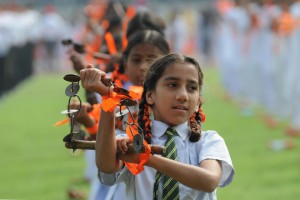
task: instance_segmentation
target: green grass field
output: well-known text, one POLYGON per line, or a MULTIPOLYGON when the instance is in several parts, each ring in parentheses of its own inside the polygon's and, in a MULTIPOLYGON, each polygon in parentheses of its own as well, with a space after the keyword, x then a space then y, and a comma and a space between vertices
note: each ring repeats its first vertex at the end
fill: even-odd
MULTIPOLYGON (((35 76, 24 82, 16 89, 0 99, 0 122, 1 126, 0 155, 0 199, 67 200, 66 192, 72 185, 72 179, 83 177, 84 165, 84 157, 82 152, 78 151, 74 154, 65 148, 62 139, 69 131, 69 126, 53 127, 54 122, 65 118, 59 113, 66 108, 68 98, 64 93, 65 87, 69 84, 62 79, 65 74, 43 75, 35 76)), ((237 106, 232 103, 223 101, 223 92, 219 84, 218 74, 215 69, 206 69, 204 93, 205 103, 203 108, 207 118, 203 128, 217 130, 224 138, 231 154, 236 173, 232 184, 227 187, 218 189, 218 199, 223 200, 295 200, 300 199, 300 143, 299 139, 295 139, 297 146, 293 150, 279 151, 270 151, 265 144, 271 139, 283 138, 284 124, 273 130, 267 128, 257 114, 248 118, 241 115, 237 106)), ((74 185, 88 192, 88 185, 74 185)))

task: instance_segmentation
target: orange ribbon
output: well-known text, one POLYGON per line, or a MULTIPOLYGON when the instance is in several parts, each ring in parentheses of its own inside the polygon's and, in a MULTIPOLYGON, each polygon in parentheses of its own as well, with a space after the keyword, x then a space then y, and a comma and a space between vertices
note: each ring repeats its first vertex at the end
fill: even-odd
MULTIPOLYGON (((150 158, 151 152, 151 148, 148 143, 144 140, 143 142, 144 148, 144 153, 140 153, 139 156, 139 162, 138 164, 134 163, 125 162, 125 164, 129 171, 134 175, 136 175, 140 173, 144 170, 144 165, 148 160, 150 158)), ((137 134, 139 134, 136 125, 132 125, 134 126, 127 126, 126 131, 127 135, 132 142, 133 140, 133 136, 137 134)))
POLYGON ((203 108, 200 108, 200 112, 201 122, 205 122, 206 118, 206 116, 202 109, 203 108))
POLYGON ((112 94, 111 97, 108 98, 103 101, 101 105, 102 109, 106 112, 113 112, 114 109, 120 104, 121 100, 126 99, 126 98, 132 100, 136 100, 140 99, 140 94, 132 91, 130 89, 129 94, 129 96, 115 93, 112 94))
POLYGON ((70 119, 69 121, 69 118, 68 118, 61 120, 55 123, 54 125, 55 127, 63 125, 69 123, 70 119))

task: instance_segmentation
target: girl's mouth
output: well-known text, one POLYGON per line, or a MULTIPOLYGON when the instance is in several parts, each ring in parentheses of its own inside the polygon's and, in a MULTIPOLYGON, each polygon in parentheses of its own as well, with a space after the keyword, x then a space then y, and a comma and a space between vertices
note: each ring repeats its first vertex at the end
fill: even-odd
POLYGON ((174 109, 183 110, 187 110, 187 107, 186 107, 182 105, 178 105, 173 107, 174 109))

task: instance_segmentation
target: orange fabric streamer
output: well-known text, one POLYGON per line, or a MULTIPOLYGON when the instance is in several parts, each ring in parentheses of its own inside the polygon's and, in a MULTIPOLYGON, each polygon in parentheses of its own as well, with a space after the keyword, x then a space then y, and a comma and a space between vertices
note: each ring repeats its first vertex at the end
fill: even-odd
MULTIPOLYGON (((112 112, 119 104, 122 99, 127 98, 128 98, 128 96, 115 93, 113 93, 110 97, 104 100, 101 105, 102 109, 106 112, 112 112)), ((139 100, 137 99, 141 96, 137 93, 129 90, 129 96, 132 97, 128 99, 135 100, 139 100)))
POLYGON ((91 135, 96 135, 98 131, 98 123, 97 122, 93 125, 95 126, 90 127, 86 127, 86 129, 89 133, 91 135))
POLYGON ((126 16, 127 17, 130 19, 131 19, 135 16, 136 12, 136 10, 134 6, 132 5, 130 5, 127 7, 126 16))
POLYGON ((139 95, 138 96, 137 98, 140 99, 141 99, 141 98, 143 91, 143 87, 141 86, 131 86, 130 85, 129 90, 134 92, 139 95))
POLYGON ((136 11, 135 7, 131 5, 131 6, 128 7, 124 18, 123 20, 122 29, 123 33, 122 40, 122 50, 124 51, 126 49, 128 42, 128 40, 126 36, 126 32, 128 25, 129 21, 135 16, 136 12, 136 11))
MULTIPOLYGON (((151 148, 148 143, 144 140, 143 143, 145 150, 145 152, 139 154, 139 162, 138 164, 134 163, 131 163, 125 162, 125 164, 129 171, 134 175, 136 175, 140 173, 144 170, 144 164, 147 162, 150 157, 151 152, 151 148)), ((139 134, 137 128, 137 126, 127 126, 126 131, 127 135, 132 142, 133 140, 133 136, 137 134, 139 134)))
POLYGON ((127 82, 129 79, 127 75, 126 74, 122 74, 118 72, 118 68, 116 68, 112 73, 111 79, 120 87, 123 87, 123 82, 127 82))
POLYGON ((108 49, 110 55, 112 55, 118 53, 117 49, 113 36, 110 32, 106 32, 104 36, 108 49))
POLYGON ((68 118, 61 120, 55 123, 54 125, 55 127, 63 125, 69 123, 70 119, 69 121, 69 118, 68 118))
POLYGON ((99 122, 101 110, 101 104, 94 104, 93 107, 92 111, 88 113, 89 116, 95 120, 95 122, 94 126, 90 127, 86 127, 86 129, 89 133, 91 135, 95 135, 96 133, 97 135, 99 122))

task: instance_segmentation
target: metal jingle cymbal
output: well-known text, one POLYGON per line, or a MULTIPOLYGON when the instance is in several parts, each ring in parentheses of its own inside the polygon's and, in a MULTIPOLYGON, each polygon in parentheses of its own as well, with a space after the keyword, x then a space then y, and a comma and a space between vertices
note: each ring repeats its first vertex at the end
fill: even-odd
POLYGON ((68 109, 70 110, 65 110, 60 113, 63 114, 73 114, 79 111, 76 109, 68 109))
POLYGON ((123 88, 120 88, 116 87, 112 89, 114 90, 113 91, 117 93, 117 94, 129 96, 130 98, 129 93, 129 91, 123 88))
POLYGON ((70 97, 76 95, 78 92, 80 88, 80 85, 77 83, 73 83, 69 85, 68 85, 66 89, 65 90, 65 94, 70 97))
POLYGON ((121 110, 116 113, 115 116, 118 117, 126 115, 129 111, 128 109, 123 109, 125 110, 121 110))
POLYGON ((134 134, 133 143, 133 147, 136 153, 137 153, 141 152, 143 145, 143 138, 140 134, 136 134, 135 136, 134 134))
POLYGON ((63 79, 66 81, 71 82, 79 82, 80 80, 80 76, 79 76, 75 74, 69 74, 65 75, 63 79))
POLYGON ((130 99, 125 98, 121 100, 120 103, 123 107, 123 105, 130 106, 135 106, 137 103, 137 101, 130 99))

